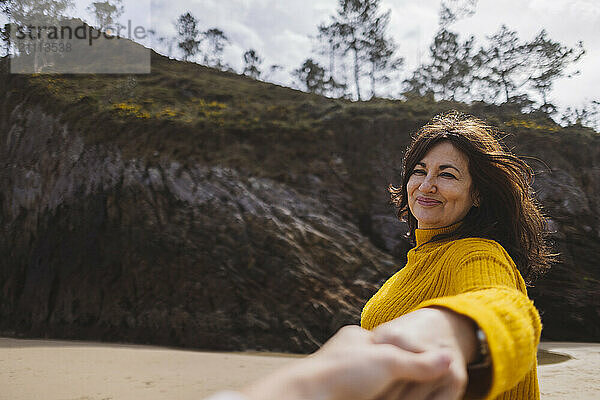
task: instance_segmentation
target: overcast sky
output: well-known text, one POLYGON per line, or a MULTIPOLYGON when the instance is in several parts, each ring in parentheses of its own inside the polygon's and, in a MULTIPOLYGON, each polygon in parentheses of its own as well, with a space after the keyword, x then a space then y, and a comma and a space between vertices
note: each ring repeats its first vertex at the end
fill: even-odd
MULTIPOLYGON (((144 26, 151 13, 151 25, 161 36, 176 36, 174 24, 179 15, 188 11, 199 19, 201 30, 217 27, 224 31, 231 41, 224 54, 225 61, 240 72, 242 65, 242 53, 252 47, 264 58, 262 68, 268 76, 268 67, 273 64, 283 65, 284 69, 266 79, 290 86, 292 79, 290 72, 299 66, 307 57, 314 57, 315 41, 309 37, 316 35, 318 23, 327 22, 337 7, 337 0, 125 0, 127 18, 142 19, 144 26)), ((547 30, 550 38, 572 47, 581 39, 587 52, 576 66, 582 73, 570 79, 562 79, 556 82, 551 101, 560 106, 580 106, 586 101, 600 98, 597 90, 600 86, 600 39, 600 0, 479 0, 475 14, 454 24, 450 29, 458 32, 463 40, 473 34, 481 45, 486 35, 492 35, 503 24, 518 32, 521 40, 531 40, 543 27, 547 30)), ((397 93, 398 83, 409 75, 420 61, 426 61, 429 46, 438 28, 438 13, 441 0, 382 0, 383 10, 392 9, 389 33, 399 45, 399 55, 405 58, 405 65, 400 77, 387 88, 382 88, 383 92, 397 93)), ((75 0, 79 13, 84 12, 88 0, 75 0)), ((180 57, 174 45, 173 56, 180 57)), ((162 53, 167 51, 163 46, 162 53)))
MULTIPOLYGON (((181 13, 188 11, 199 18, 202 29, 217 27, 223 30, 232 42, 225 52, 226 61, 239 70, 242 64, 241 54, 248 48, 255 48, 264 59, 263 70, 274 64, 283 65, 286 70, 270 78, 283 83, 291 81, 290 71, 298 67, 306 57, 314 56, 314 41, 309 37, 316 34, 316 28, 319 23, 328 21, 330 15, 335 12, 338 0, 152 0, 152 22, 156 29, 164 35, 175 35, 173 23, 181 13)), ((578 106, 587 101, 600 98, 597 91, 600 86, 600 24, 600 0, 479 0, 475 14, 456 23, 451 29, 460 33, 463 40, 472 34, 482 43, 486 35, 491 35, 503 24, 516 31, 523 40, 531 40, 543 27, 547 30, 550 38, 572 47, 581 39, 587 52, 577 66, 581 74, 572 78, 557 81, 552 96, 552 101, 562 106, 571 105, 578 106)), ((438 28, 438 13, 441 0, 382 0, 383 10, 391 9, 390 34, 400 46, 398 53, 406 59, 402 79, 417 66, 418 60, 426 61, 429 46, 438 28)))

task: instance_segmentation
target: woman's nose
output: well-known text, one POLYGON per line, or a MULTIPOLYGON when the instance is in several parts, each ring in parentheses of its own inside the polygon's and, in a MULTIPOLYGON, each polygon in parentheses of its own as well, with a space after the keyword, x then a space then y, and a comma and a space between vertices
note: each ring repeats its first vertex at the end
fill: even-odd
POLYGON ((427 175, 419 187, 420 192, 435 192, 437 189, 434 182, 432 177, 427 175))

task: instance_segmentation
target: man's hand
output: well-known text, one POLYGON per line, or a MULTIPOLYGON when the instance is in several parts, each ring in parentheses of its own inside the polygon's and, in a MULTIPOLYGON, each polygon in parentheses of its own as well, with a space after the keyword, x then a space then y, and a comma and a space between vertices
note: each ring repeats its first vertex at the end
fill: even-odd
POLYGON ((319 351, 260 381, 242 392, 251 400, 308 399, 331 400, 372 400, 384 394, 397 383, 404 381, 417 382, 425 386, 430 382, 438 382, 449 374, 451 355, 446 349, 432 346, 430 350, 416 351, 412 348, 405 349, 395 343, 383 343, 385 338, 394 339, 396 335, 386 336, 382 330, 379 336, 379 343, 375 343, 376 334, 356 326, 347 326, 338 331, 319 351))

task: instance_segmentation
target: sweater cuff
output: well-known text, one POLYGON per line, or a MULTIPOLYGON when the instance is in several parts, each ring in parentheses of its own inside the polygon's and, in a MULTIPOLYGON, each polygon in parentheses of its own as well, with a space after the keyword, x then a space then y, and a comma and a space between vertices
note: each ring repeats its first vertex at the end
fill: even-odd
MULTIPOLYGON (((484 297, 483 293, 471 292, 455 296, 436 298, 419 304, 417 309, 434 306, 443 307, 470 318, 485 332, 489 347, 492 362, 491 371, 491 384, 485 398, 490 399, 494 398, 503 392, 512 388, 522 379, 531 367, 531 363, 535 362, 535 356, 537 348, 536 331, 540 329, 539 322, 535 320, 506 319, 507 315, 503 315, 502 311, 490 306, 484 297)), ((524 295, 523 299, 519 298, 516 302, 523 302, 528 301, 533 309, 532 305, 524 295)))

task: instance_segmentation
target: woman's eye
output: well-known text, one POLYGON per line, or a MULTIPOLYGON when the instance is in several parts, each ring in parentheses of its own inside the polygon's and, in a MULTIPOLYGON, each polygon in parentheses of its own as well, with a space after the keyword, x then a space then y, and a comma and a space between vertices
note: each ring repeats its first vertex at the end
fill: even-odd
MULTIPOLYGON (((440 174, 440 176, 444 176, 449 178, 453 178, 456 179, 456 177, 450 173, 446 172, 444 172, 440 174)), ((413 174, 421 174, 426 175, 426 172, 423 170, 413 170, 413 174)))

